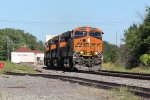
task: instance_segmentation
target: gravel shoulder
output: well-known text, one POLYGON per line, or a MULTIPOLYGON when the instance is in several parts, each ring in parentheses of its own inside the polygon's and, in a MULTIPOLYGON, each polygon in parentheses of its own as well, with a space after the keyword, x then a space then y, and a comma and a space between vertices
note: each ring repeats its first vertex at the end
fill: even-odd
POLYGON ((112 99, 109 94, 110 94, 109 91, 95 88, 93 87, 87 87, 77 84, 70 83, 68 82, 64 82, 60 80, 51 79, 39 77, 34 77, 26 75, 27 76, 15 76, 7 75, 4 75, 0 76, 0 100, 72 100, 70 99, 77 100, 112 100, 112 99))
MULTIPOLYGON (((36 76, 29 76, 27 75, 23 76, 17 75, 0 75, 0 100, 72 100, 70 99, 75 100, 120 100, 118 96, 114 96, 112 93, 112 91, 91 87, 80 85, 77 83, 71 83, 67 81, 63 81, 59 79, 55 79, 46 77, 36 76)), ((145 80, 138 80, 114 77, 108 76, 94 75, 81 73, 71 72, 67 72, 55 70, 48 70, 44 68, 41 66, 37 66, 33 68, 35 69, 41 74, 53 75, 68 76, 78 77, 87 79, 103 81, 107 82, 122 83, 128 85, 133 85, 137 86, 146 87, 150 88, 150 82, 145 80)))

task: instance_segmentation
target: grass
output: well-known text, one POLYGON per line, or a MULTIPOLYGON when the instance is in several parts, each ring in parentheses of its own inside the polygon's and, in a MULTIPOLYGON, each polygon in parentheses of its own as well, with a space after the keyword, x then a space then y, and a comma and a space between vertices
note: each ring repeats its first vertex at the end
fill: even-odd
POLYGON ((103 63, 102 68, 102 69, 106 70, 115 71, 126 72, 130 72, 143 73, 149 73, 150 75, 150 68, 138 67, 130 69, 126 69, 125 67, 116 65, 112 63, 103 63))
POLYGON ((0 74, 5 74, 7 72, 12 72, 25 73, 29 73, 33 74, 37 72, 31 67, 26 65, 21 65, 12 63, 8 61, 4 61, 5 66, 4 67, 3 69, 0 69, 0 74))
POLYGON ((111 92, 111 97, 115 100, 142 100, 142 98, 134 95, 134 94, 130 92, 128 88, 124 87, 121 87, 117 89, 112 89, 111 92))

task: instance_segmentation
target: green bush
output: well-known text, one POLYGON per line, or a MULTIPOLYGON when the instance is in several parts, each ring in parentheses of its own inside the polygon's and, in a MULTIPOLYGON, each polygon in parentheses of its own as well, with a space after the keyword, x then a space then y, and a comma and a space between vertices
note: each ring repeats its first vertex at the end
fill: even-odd
POLYGON ((148 54, 144 54, 140 57, 140 61, 141 61, 143 65, 148 66, 149 66, 150 60, 150 55, 148 54))

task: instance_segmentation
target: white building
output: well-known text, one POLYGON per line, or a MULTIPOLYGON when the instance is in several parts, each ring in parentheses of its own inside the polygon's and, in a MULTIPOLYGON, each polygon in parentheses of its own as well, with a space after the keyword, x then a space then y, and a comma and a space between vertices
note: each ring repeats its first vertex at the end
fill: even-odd
POLYGON ((16 63, 26 63, 37 64, 41 64, 42 63, 43 65, 44 57, 44 53, 42 51, 36 50, 31 50, 27 48, 23 48, 25 47, 21 48, 18 48, 20 49, 13 51, 15 52, 11 52, 11 62, 16 63))

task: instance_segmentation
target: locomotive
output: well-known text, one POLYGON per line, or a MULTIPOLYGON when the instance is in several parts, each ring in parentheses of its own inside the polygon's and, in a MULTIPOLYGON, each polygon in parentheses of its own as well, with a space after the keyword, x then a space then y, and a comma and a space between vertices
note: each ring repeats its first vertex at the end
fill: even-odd
POLYGON ((84 70, 97 71, 101 69, 102 65, 103 56, 102 53, 102 34, 105 34, 100 29, 87 26, 83 27, 78 27, 70 31, 65 32, 50 39, 46 44, 46 49, 45 53, 44 62, 45 66, 49 67, 50 68, 57 68, 59 67, 64 68, 68 68, 72 70, 75 69, 80 70, 84 70))

